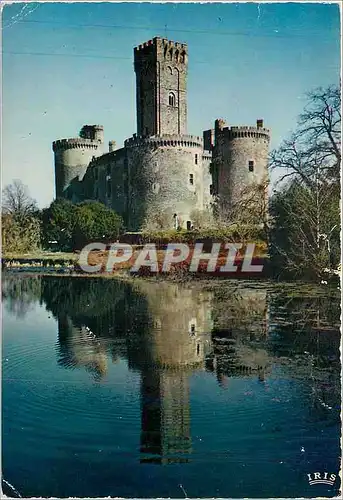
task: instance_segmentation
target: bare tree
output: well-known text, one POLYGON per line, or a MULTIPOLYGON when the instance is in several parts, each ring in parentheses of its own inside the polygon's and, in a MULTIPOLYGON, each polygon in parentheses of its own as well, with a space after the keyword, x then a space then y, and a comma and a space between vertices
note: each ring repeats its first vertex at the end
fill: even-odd
POLYGON ((330 179, 338 182, 340 174, 341 154, 341 111, 340 90, 339 86, 331 86, 325 89, 319 88, 307 94, 307 104, 298 121, 298 127, 291 137, 283 142, 280 147, 271 153, 270 164, 271 169, 283 168, 287 172, 281 176, 279 182, 287 178, 296 178, 309 187, 313 187, 316 183, 330 179))
POLYGON ((167 228, 172 229, 173 225, 173 219, 169 216, 167 212, 162 210, 160 212, 151 210, 145 215, 142 230, 147 232, 152 231, 159 231, 164 230, 167 228))
POLYGON ((221 216, 215 215, 216 225, 218 229, 234 229, 236 235, 235 238, 239 237, 241 242, 245 242, 253 237, 258 237, 268 242, 269 228, 268 203, 268 192, 269 182, 267 176, 259 182, 254 182, 249 185, 243 187, 240 191, 239 195, 233 203, 227 200, 220 200, 218 197, 218 202, 221 207, 221 216))
POLYGON ((271 204, 271 213, 273 220, 273 225, 271 229, 271 246, 270 250, 278 275, 291 273, 293 276, 314 278, 322 276, 324 269, 336 265, 339 260, 339 207, 338 203, 339 191, 336 185, 332 183, 321 184, 318 189, 311 189, 302 184, 298 180, 294 180, 286 189, 279 192, 273 196, 271 204))
POLYGON ((210 228, 214 225, 212 212, 211 209, 205 210, 194 209, 190 214, 190 218, 195 229, 201 229, 210 228))
POLYGON ((282 189, 275 193, 271 201, 271 208, 275 223, 272 228, 271 237, 272 245, 271 252, 280 269, 298 275, 321 276, 325 268, 335 267, 339 262, 339 238, 340 224, 339 209, 340 195, 341 131, 340 88, 336 86, 331 86, 325 89, 319 88, 307 95, 308 101, 303 113, 299 117, 297 128, 290 138, 284 141, 279 148, 271 153, 270 165, 272 169, 282 168, 286 172, 279 178, 279 183, 287 179, 287 183, 281 184, 282 189))
POLYGON ((28 189, 20 180, 14 180, 12 184, 8 185, 3 189, 2 196, 2 211, 4 214, 11 215, 15 216, 19 218, 24 218, 29 215, 32 215, 37 209, 37 204, 35 200, 30 196, 28 189))

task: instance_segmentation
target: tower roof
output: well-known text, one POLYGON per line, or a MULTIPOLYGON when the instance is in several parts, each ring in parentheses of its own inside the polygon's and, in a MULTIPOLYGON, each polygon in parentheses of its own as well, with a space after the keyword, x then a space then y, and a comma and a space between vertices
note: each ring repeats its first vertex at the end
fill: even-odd
POLYGON ((187 49, 187 44, 182 42, 174 41, 161 37, 157 36, 141 44, 140 44, 134 48, 134 52, 144 51, 154 46, 160 45, 161 46, 168 46, 168 48, 173 48, 181 50, 182 49, 187 49))

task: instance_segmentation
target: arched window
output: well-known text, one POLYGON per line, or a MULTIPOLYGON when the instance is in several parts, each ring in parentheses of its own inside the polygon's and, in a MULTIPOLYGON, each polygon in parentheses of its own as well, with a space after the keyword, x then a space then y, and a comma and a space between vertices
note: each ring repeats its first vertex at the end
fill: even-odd
POLYGON ((175 94, 171 92, 169 94, 169 106, 173 106, 174 108, 176 105, 176 103, 175 94))
POLYGON ((169 65, 167 68, 169 74, 172 75, 173 73, 172 69, 169 65))

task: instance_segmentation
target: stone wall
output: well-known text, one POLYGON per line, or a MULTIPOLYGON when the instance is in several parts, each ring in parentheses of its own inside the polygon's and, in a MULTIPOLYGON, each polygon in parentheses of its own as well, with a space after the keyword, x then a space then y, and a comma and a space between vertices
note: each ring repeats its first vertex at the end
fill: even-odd
POLYGON ((144 349, 145 355, 144 360, 140 361, 131 359, 131 362, 135 368, 143 361, 155 367, 168 367, 179 370, 200 365, 204 366, 205 358, 210 349, 212 322, 211 314, 213 293, 205 292, 196 287, 186 288, 178 284, 164 283, 152 283, 141 281, 135 285, 135 290, 146 298, 147 308, 150 319, 150 325, 146 335, 141 338, 143 344, 138 353, 132 352, 132 356, 137 356, 144 349), (174 315, 176 310, 178 314, 174 315))
POLYGON ((249 186, 262 183, 268 178, 268 159, 270 135, 269 130, 262 127, 225 127, 223 121, 217 119, 216 126, 215 145, 213 151, 214 183, 215 191, 219 199, 219 210, 223 213, 241 199, 243 191, 249 186))
POLYGON ((148 136, 168 134, 186 134, 187 128, 187 45, 157 37, 134 48, 134 64, 136 75, 137 130, 139 136, 148 136))
POLYGON ((100 125, 84 125, 80 132, 80 137, 53 141, 53 146, 55 165, 55 184, 56 198, 63 197, 68 198, 74 201, 84 198, 83 187, 80 185, 86 173, 88 167, 93 158, 103 155, 103 127, 100 125))
POLYGON ((175 224, 174 214, 178 215, 180 227, 199 226, 210 223, 214 200, 219 200, 219 215, 225 213, 240 199, 244 190, 251 185, 262 183, 268 175, 269 130, 263 127, 263 121, 258 119, 255 127, 226 127, 224 120, 216 120, 214 129, 203 131, 203 138, 187 135, 187 87, 188 49, 186 44, 157 37, 134 48, 134 66, 136 75, 137 121, 138 134, 125 141, 123 149, 115 150, 115 141, 109 143, 110 152, 103 154, 104 131, 102 125, 86 125, 82 127, 79 138, 54 141, 56 197, 66 197, 75 202, 90 199, 97 200, 112 208, 123 217, 127 230, 137 231, 143 228, 158 229, 172 229, 175 224))
POLYGON ((192 210, 203 210, 203 174, 201 161, 202 155, 202 142, 199 137, 185 136, 178 136, 173 140, 167 137, 156 140, 147 140, 127 141, 128 177, 128 212, 129 216, 128 225, 129 229, 136 230, 146 227, 153 229, 166 228, 173 228, 173 215, 177 213, 182 227, 187 228, 187 221, 192 221, 192 210))
POLYGON ((80 183, 83 179, 89 164, 93 157, 101 155, 102 152, 100 143, 95 143, 90 140, 76 138, 53 142, 53 147, 55 158, 55 184, 56 198, 65 197, 75 201, 82 195, 80 183))
POLYGON ((212 155, 210 152, 204 151, 202 155, 203 185, 203 209, 206 211, 211 211, 211 205, 213 201, 212 190, 213 192, 212 181, 212 176, 210 171, 210 167, 212 159, 212 155))

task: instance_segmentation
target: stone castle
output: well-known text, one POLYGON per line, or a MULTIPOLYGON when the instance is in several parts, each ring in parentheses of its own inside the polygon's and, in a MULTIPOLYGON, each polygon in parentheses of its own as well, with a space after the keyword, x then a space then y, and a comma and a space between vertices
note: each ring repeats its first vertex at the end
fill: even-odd
POLYGON ((222 119, 216 120, 214 128, 203 132, 202 137, 187 134, 187 90, 188 48, 186 44, 156 37, 134 48, 134 65, 136 81, 137 133, 125 140, 123 147, 116 149, 116 141, 109 141, 109 151, 104 153, 104 131, 101 125, 84 125, 77 138, 63 139, 54 142, 56 198, 68 198, 74 202, 89 200, 99 200, 122 216, 127 230, 182 228, 189 229, 199 225, 199 218, 211 216, 214 206, 218 215, 239 200, 243 189, 248 185, 262 183, 267 176, 270 134, 263 124, 263 120, 258 119, 255 126, 227 126, 222 119))

